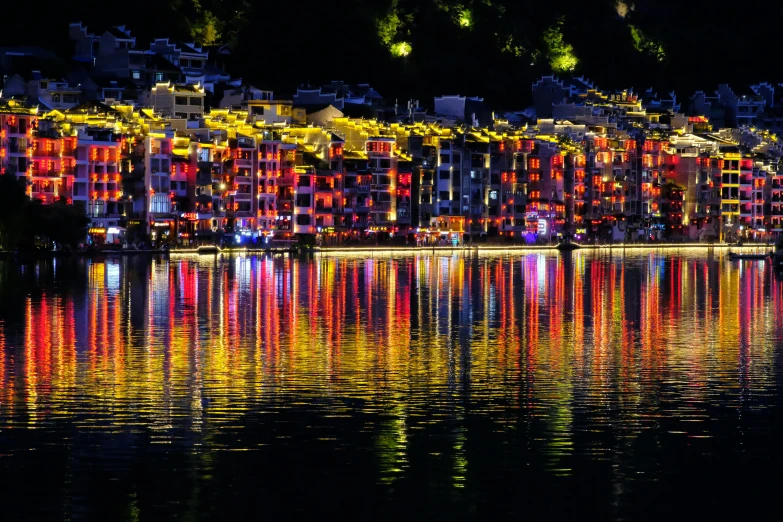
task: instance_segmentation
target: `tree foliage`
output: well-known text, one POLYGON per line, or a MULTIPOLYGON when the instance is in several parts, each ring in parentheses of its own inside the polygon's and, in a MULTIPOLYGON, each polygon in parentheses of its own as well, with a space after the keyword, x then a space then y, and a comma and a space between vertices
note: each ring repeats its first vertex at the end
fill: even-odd
POLYGON ((572 45, 565 43, 562 31, 563 20, 561 19, 554 25, 546 29, 543 33, 542 38, 545 48, 545 56, 552 70, 559 73, 573 71, 579 61, 574 54, 572 45))
MULTIPOLYGON (((783 73, 769 67, 769 57, 783 53, 783 40, 777 37, 778 15, 783 8, 753 0, 723 6, 707 0, 613 0, 542 2, 523 0, 347 0, 340 3, 306 0, 295 3, 263 0, 138 0, 126 9, 108 11, 100 0, 82 0, 76 3, 59 0, 40 0, 35 7, 48 15, 37 20, 33 31, 24 24, 9 24, 0 35, 0 45, 40 45, 56 50, 66 64, 73 50, 67 39, 67 21, 81 21, 97 33, 112 25, 126 24, 141 43, 159 37, 205 44, 222 43, 233 45, 229 72, 252 83, 288 94, 303 82, 318 83, 338 79, 354 83, 372 83, 382 94, 403 100, 408 96, 425 102, 434 95, 458 92, 478 95, 504 108, 519 108, 530 101, 530 82, 543 73, 583 73, 605 88, 652 87, 659 91, 678 90, 681 98, 724 82, 783 82, 783 73), (705 45, 721 50, 721 61, 731 67, 716 67, 713 60, 693 60, 693 51, 705 45), (413 50, 403 61, 393 52, 401 41, 409 44, 413 50), (329 47, 330 52, 325 59, 307 60, 312 52, 329 47), (735 23, 758 11, 767 14, 744 24, 735 23), (268 74, 268 61, 277 58, 274 75, 268 74)), ((8 20, 29 19, 29 6, 18 2, 3 7, 8 20)))
POLYGON ((651 40, 637 27, 629 23, 629 27, 635 50, 648 55, 654 58, 658 61, 662 61, 666 59, 666 54, 662 44, 651 40))
POLYGON ((44 205, 39 201, 32 201, 27 197, 23 181, 10 174, 0 175, 0 246, 5 250, 44 248, 49 248, 55 244, 61 247, 74 247, 85 239, 89 220, 80 209, 61 200, 49 205, 44 205))

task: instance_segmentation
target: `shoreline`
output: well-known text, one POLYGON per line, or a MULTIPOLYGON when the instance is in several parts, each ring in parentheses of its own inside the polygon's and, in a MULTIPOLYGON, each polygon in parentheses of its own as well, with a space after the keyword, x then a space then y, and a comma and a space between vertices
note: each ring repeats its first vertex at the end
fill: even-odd
MULTIPOLYGON (((301 253, 307 253, 323 255, 340 254, 373 254, 371 255, 402 253, 437 253, 446 254, 496 252, 559 252, 556 245, 477 245, 475 246, 430 246, 426 247, 408 246, 350 246, 318 247, 302 250, 301 253)), ((582 245, 574 251, 610 251, 625 250, 648 251, 692 249, 702 249, 707 250, 714 249, 725 250, 734 249, 738 251, 774 251, 774 245, 760 244, 748 244, 740 246, 724 243, 710 244, 688 243, 670 244, 618 244, 596 245, 582 245)), ((222 250, 218 253, 200 254, 197 249, 182 249, 169 251, 171 256, 186 255, 197 255, 206 256, 244 254, 254 255, 270 253, 274 254, 291 253, 288 249, 269 249, 231 248, 222 250)))
MULTIPOLYGON (((443 254, 507 252, 511 253, 534 252, 559 252, 556 245, 486 245, 464 246, 374 246, 351 246, 317 247, 299 250, 303 254, 333 255, 356 254, 381 255, 385 254, 406 253, 412 254, 435 253, 443 254)), ((0 251, 0 259, 14 259, 37 260, 61 258, 94 258, 139 256, 156 257, 169 257, 192 256, 206 257, 222 255, 292 254, 290 249, 264 249, 243 247, 223 249, 215 252, 206 252, 193 248, 189 249, 159 250, 112 250, 92 252, 52 252, 15 254, 14 252, 0 251)), ((768 253, 774 251, 774 245, 760 244, 746 244, 741 246, 723 243, 708 244, 692 243, 660 243, 658 244, 627 244, 581 245, 572 252, 587 251, 591 252, 602 251, 669 251, 697 249, 735 250, 741 252, 751 251, 768 253)))

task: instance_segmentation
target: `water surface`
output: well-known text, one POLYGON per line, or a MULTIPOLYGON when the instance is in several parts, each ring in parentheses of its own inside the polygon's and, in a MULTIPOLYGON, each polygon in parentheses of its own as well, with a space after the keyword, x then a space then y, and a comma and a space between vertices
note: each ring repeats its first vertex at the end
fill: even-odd
POLYGON ((0 520, 188 521, 332 518, 378 520, 526 520, 769 519, 777 517, 783 442, 781 375, 783 371, 783 281, 766 262, 731 262, 703 248, 672 252, 580 252, 567 256, 539 253, 396 256, 268 257, 61 260, 22 265, 0 263, 0 520))

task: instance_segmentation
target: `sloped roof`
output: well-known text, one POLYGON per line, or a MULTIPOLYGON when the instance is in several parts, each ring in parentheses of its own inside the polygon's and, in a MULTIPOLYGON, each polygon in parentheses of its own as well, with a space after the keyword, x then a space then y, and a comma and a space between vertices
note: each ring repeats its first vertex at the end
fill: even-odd
POLYGON ((119 114, 119 111, 105 104, 95 101, 87 101, 63 112, 69 114, 99 113, 104 114, 119 114))

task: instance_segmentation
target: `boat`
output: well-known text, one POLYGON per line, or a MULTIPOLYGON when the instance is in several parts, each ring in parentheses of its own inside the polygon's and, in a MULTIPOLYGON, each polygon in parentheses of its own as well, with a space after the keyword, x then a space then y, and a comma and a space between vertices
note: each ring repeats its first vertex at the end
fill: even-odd
POLYGON ((730 252, 728 254, 730 260, 765 260, 769 259, 770 255, 765 253, 763 254, 752 254, 750 253, 746 254, 730 252))
POLYGON ((197 253, 200 255, 216 255, 220 253, 221 249, 216 245, 202 245, 197 248, 197 253))

